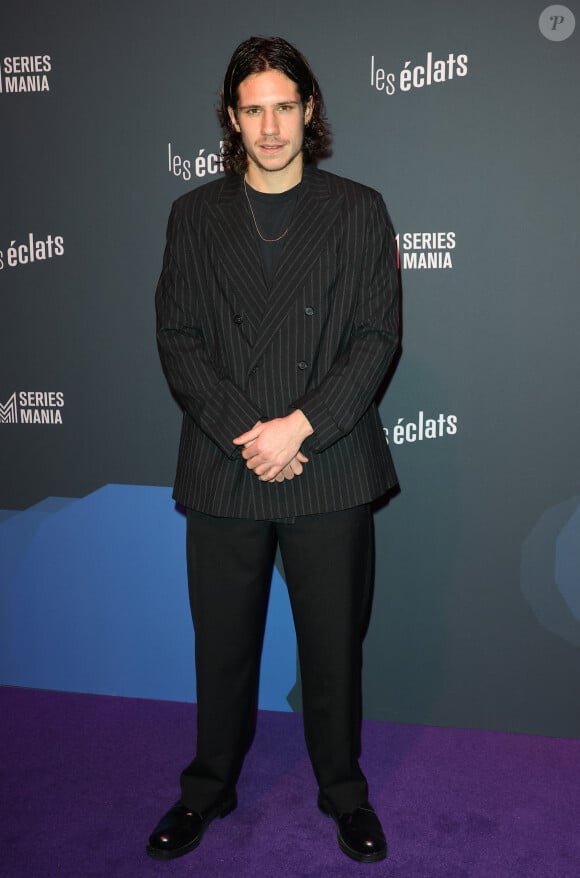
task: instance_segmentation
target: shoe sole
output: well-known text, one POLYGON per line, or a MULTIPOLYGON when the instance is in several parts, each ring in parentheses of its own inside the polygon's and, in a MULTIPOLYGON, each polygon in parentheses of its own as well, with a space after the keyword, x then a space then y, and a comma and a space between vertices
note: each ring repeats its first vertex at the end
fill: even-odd
POLYGON ((207 829, 213 820, 218 818, 224 818, 234 811, 238 804, 236 796, 222 804, 215 814, 206 820, 198 836, 189 844, 173 850, 164 850, 151 847, 147 844, 146 852, 151 858, 159 860, 168 860, 178 858, 191 852, 199 846, 207 829))

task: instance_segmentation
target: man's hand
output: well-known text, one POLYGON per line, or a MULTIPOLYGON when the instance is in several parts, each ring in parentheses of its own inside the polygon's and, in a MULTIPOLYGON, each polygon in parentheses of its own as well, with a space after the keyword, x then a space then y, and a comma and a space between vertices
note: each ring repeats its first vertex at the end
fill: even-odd
POLYGON ((307 463, 309 459, 299 451, 296 456, 275 478, 270 480, 270 483, 281 482, 292 479, 296 476, 301 475, 303 471, 303 464, 307 463))
POLYGON ((296 410, 287 416, 266 422, 257 422, 251 430, 233 439, 233 444, 245 446, 242 455, 246 461, 246 465, 263 481, 273 481, 296 459, 295 463, 291 468, 292 476, 285 474, 283 478, 298 476, 302 471, 302 464, 308 461, 298 459, 300 447, 305 438, 313 433, 312 426, 302 411, 296 410))

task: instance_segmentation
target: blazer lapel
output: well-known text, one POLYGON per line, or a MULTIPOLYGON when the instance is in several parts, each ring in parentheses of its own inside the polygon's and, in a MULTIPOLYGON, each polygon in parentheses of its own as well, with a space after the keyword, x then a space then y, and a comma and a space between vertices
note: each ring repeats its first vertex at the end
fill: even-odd
POLYGON ((305 166, 301 189, 271 290, 267 289, 263 275, 257 237, 244 195, 242 178, 238 175, 225 178, 223 187, 217 202, 209 205, 208 221, 216 238, 221 261, 236 295, 235 307, 244 307, 246 320, 239 327, 253 348, 251 367, 257 362, 277 332, 295 298, 300 292, 301 283, 312 268, 323 248, 328 234, 339 213, 342 197, 331 193, 324 175, 311 166, 305 166))
POLYGON ((217 202, 209 206, 209 225, 217 240, 217 250, 223 266, 229 277, 236 301, 232 303, 236 308, 243 307, 245 320, 239 327, 251 344, 255 343, 257 326, 261 323, 268 295, 263 273, 255 230, 244 197, 242 179, 238 175, 224 178, 224 186, 217 202))
POLYGON ((328 234, 339 213, 342 197, 330 194, 325 177, 314 168, 305 166, 302 186, 281 257, 275 275, 273 284, 262 310, 262 315, 252 356, 251 366, 257 362, 277 332, 293 301, 300 292, 301 283, 313 267, 324 246, 328 234))

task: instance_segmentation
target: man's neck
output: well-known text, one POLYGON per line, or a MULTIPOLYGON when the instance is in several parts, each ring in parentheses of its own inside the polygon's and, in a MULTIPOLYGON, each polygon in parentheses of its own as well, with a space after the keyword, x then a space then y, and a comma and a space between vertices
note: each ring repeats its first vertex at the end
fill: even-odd
POLYGON ((299 184, 302 180, 303 168, 302 160, 299 162, 295 162, 283 169, 276 171, 266 171, 249 162, 245 177, 246 181, 251 188, 259 192, 270 194, 278 194, 290 190, 299 184))

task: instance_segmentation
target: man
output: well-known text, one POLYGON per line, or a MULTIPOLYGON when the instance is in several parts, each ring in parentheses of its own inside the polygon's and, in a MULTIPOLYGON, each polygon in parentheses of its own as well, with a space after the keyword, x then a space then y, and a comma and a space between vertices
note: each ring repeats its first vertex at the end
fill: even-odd
POLYGON ((394 486, 396 478, 373 398, 398 349, 399 295, 394 235, 383 201, 373 190, 316 169, 312 161, 327 151, 328 136, 319 86, 302 54, 281 38, 251 38, 237 47, 225 75, 220 116, 225 130, 224 160, 226 176, 183 196, 173 205, 162 272, 156 295, 160 354, 170 386, 183 408, 184 417, 174 498, 187 508, 187 550, 190 602, 195 633, 198 704, 197 755, 181 776, 181 800, 164 816, 149 839, 148 854, 165 860, 194 850, 210 822, 236 808, 236 783, 254 734, 261 648, 276 544, 280 546, 295 623, 301 671, 305 736, 319 790, 318 806, 337 822, 339 847, 354 860, 373 862, 386 857, 386 842, 358 761, 360 747, 361 647, 371 592, 373 537, 370 502, 394 486))

